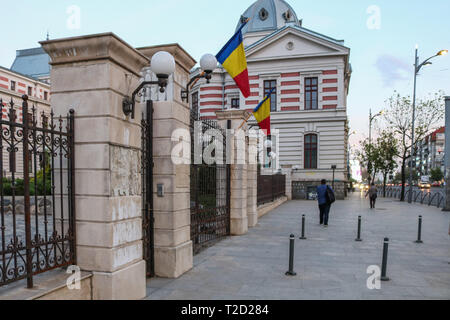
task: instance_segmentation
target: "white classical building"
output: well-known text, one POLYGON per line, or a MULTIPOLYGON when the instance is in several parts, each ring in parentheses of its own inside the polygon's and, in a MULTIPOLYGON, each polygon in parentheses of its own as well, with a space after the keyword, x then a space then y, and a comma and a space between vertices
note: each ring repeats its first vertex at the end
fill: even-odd
MULTIPOLYGON (((230 76, 221 68, 216 69, 209 84, 200 81, 193 87, 191 99, 192 108, 199 111, 201 118, 214 119, 216 111, 236 108, 252 111, 272 88, 277 87, 272 97, 272 130, 279 129, 279 137, 273 140, 279 142, 279 159, 281 167, 288 177, 287 193, 294 198, 303 199, 314 194, 315 187, 322 179, 333 180, 333 170, 336 178, 335 187, 340 198, 344 198, 344 182, 348 179, 347 158, 347 99, 351 74, 351 67, 349 61, 350 49, 344 45, 344 41, 334 39, 305 28, 290 5, 282 0, 258 0, 245 11, 239 20, 237 28, 248 18, 252 18, 243 29, 244 42, 250 78, 251 96, 245 99, 230 76)), ((200 70, 192 71, 191 76, 195 76, 200 70)))

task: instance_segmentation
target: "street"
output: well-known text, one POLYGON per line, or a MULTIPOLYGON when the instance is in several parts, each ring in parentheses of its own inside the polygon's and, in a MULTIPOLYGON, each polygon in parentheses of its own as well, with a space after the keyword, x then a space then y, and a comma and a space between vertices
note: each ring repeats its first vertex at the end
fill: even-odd
POLYGON ((261 219, 257 227, 250 230, 248 235, 241 237, 230 237, 194 257, 194 269, 178 279, 149 279, 147 289, 147 299, 185 299, 189 300, 208 299, 248 299, 252 300, 271 299, 416 299, 450 299, 450 271, 449 258, 450 246, 448 233, 449 215, 436 208, 399 202, 392 199, 378 199, 377 210, 370 210, 368 201, 356 191, 349 200, 336 202, 331 211, 330 226, 327 230, 318 224, 317 202, 313 201, 290 201, 261 219), (387 274, 392 280, 388 282, 382 282, 380 290, 370 290, 367 286, 367 268, 372 265, 381 266, 383 237, 390 237, 390 242, 387 274), (295 260, 296 277, 287 277, 289 236, 292 232, 296 235, 295 260), (417 238, 417 220, 419 215, 424 215, 423 244, 413 243, 417 238), (306 232, 307 240, 299 240, 302 214, 307 216, 306 232), (358 215, 362 216, 362 242, 355 242, 358 215))

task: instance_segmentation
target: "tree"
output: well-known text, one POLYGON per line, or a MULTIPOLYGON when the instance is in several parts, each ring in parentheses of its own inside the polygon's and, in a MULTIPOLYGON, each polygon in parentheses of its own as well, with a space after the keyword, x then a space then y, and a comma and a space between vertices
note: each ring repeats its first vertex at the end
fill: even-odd
POLYGON ((374 148, 374 155, 373 159, 374 163, 374 167, 382 174, 383 178, 383 196, 386 197, 386 186, 389 175, 393 173, 397 166, 395 159, 398 153, 398 142, 393 132, 386 131, 382 131, 380 135, 377 139, 376 144, 374 148))
POLYGON ((438 93, 426 100, 418 100, 416 104, 415 133, 414 141, 412 141, 412 104, 409 96, 403 97, 396 92, 386 101, 387 107, 384 114, 384 120, 386 121, 389 131, 391 131, 399 142, 397 157, 401 160, 401 183, 402 185, 400 201, 405 201, 405 187, 407 162, 411 157, 411 146, 414 146, 426 136, 438 127, 444 116, 445 112, 444 100, 442 91, 438 93))
POLYGON ((439 168, 431 169, 430 173, 430 177, 433 182, 440 181, 444 178, 444 174, 443 174, 441 169, 438 167, 439 168))
POLYGON ((364 139, 366 140, 360 141, 361 149, 357 151, 357 157, 359 161, 362 168, 362 172, 364 172, 363 177, 364 180, 367 179, 369 184, 374 182, 377 172, 377 168, 375 164, 377 155, 375 151, 375 147, 373 143, 371 144, 368 139, 364 139))
MULTIPOLYGON (((394 181, 395 184, 401 184, 402 180, 402 172, 400 171, 395 174, 394 181)), ((415 181, 419 179, 419 173, 417 170, 413 169, 412 176, 413 174, 413 181, 415 181)), ((406 168, 405 171, 405 175, 408 176, 409 176, 410 170, 410 168, 406 168)))

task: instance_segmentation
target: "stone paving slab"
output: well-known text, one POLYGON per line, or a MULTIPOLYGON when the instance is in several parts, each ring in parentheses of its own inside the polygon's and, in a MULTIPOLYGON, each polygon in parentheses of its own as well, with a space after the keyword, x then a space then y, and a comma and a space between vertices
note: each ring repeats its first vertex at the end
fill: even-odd
POLYGON ((152 279, 148 281, 147 300, 264 300, 341 299, 399 300, 434 299, 450 299, 450 246, 449 231, 450 215, 436 208, 415 204, 411 205, 390 199, 379 198, 376 211, 369 209, 369 204, 358 192, 345 201, 339 201, 332 207, 329 228, 325 229, 318 224, 318 210, 316 202, 306 201, 290 201, 261 218, 257 226, 244 236, 227 238, 194 257, 194 268, 178 279, 152 279), (368 265, 381 265, 384 236, 391 238, 387 272, 392 281, 381 283, 381 290, 368 290, 366 283, 369 276, 366 272, 368 265), (289 236, 292 232, 296 235, 295 264, 296 277, 287 277, 289 236), (418 219, 419 214, 423 216, 422 244, 416 244, 418 219), (306 232, 307 240, 299 240, 302 214, 307 216, 306 232), (355 242, 358 216, 363 218, 362 234, 363 242, 355 242))

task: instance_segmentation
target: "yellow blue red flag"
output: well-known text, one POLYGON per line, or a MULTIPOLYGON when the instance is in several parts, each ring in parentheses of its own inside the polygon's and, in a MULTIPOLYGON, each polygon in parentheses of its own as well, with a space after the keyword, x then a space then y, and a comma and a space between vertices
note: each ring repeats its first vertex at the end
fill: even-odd
POLYGON ((273 92, 276 88, 273 88, 268 94, 262 102, 254 109, 253 114, 258 123, 261 130, 265 131, 266 135, 271 135, 271 123, 270 119, 271 113, 271 96, 273 92))
POLYGON ((216 56, 217 59, 233 79, 245 98, 250 97, 250 88, 248 71, 247 64, 243 42, 242 32, 242 28, 247 24, 248 20, 244 23, 243 23, 241 27, 216 56))

